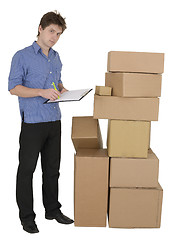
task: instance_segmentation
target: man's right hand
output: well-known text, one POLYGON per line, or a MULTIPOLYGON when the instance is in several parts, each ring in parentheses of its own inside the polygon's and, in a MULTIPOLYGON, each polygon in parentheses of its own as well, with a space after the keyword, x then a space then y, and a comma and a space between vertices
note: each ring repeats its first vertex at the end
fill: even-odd
POLYGON ((61 95, 61 93, 60 92, 51 88, 49 89, 41 89, 40 92, 40 96, 44 98, 49 99, 53 101, 59 98, 57 97, 61 95))

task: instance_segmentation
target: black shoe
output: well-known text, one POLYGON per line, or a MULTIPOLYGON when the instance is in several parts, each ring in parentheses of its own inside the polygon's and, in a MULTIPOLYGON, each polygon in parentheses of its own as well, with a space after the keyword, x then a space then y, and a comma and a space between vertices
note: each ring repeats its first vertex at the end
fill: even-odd
POLYGON ((46 219, 51 220, 55 219, 57 222, 64 224, 72 224, 74 221, 66 216, 64 215, 63 214, 60 209, 54 216, 52 216, 46 213, 45 216, 46 219))
POLYGON ((23 229, 27 232, 30 233, 38 233, 39 231, 35 222, 33 221, 28 222, 24 223, 26 222, 22 222, 23 229))

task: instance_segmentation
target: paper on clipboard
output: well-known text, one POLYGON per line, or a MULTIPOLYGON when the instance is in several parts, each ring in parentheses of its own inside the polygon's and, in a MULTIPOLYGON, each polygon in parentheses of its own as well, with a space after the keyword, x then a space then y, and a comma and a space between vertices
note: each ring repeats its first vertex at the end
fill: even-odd
POLYGON ((53 101, 52 100, 48 100, 44 103, 52 103, 59 102, 74 101, 78 101, 80 100, 89 93, 92 89, 82 89, 78 90, 75 90, 67 91, 62 94, 61 94, 60 98, 57 99, 53 101))

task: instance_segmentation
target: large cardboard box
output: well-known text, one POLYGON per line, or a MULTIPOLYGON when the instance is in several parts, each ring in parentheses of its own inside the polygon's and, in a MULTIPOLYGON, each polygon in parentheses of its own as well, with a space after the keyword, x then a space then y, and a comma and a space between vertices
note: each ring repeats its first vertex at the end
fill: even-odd
POLYGON ((103 148, 102 138, 100 129, 98 119, 93 119, 93 117, 91 116, 87 116, 83 117, 73 117, 72 120, 72 133, 71 137, 76 151, 79 149, 83 148, 93 148, 97 149, 99 148, 103 148))
POLYGON ((107 155, 107 149, 79 149, 75 157, 74 187, 74 222, 75 226, 94 227, 105 227, 106 225, 107 212, 108 196, 108 182, 109 162, 109 158, 107 155))
POLYGON ((107 86, 96 86, 95 93, 95 94, 103 96, 111 96, 111 89, 112 91, 111 87, 107 86))
POLYGON ((151 123, 147 121, 133 121, 113 120, 108 120, 108 126, 107 145, 108 155, 111 157, 116 157, 137 158, 147 158, 149 145, 150 133, 150 125, 151 123))
POLYGON ((157 97, 161 96, 161 85, 162 75, 160 74, 152 74, 132 73, 115 73, 107 72, 105 75, 105 86, 108 86, 112 88, 112 96, 127 97, 157 97))
POLYGON ((156 188, 110 188, 110 192, 109 215, 109 227, 116 228, 160 228, 161 218, 162 200, 163 194, 163 190, 160 185, 156 188))
POLYGON ((150 148, 148 151, 148 157, 147 159, 141 158, 111 158, 110 161, 110 187, 149 187, 154 188, 158 186, 159 161, 157 157, 150 148))
POLYGON ((95 95, 94 98, 94 111, 93 115, 95 119, 112 119, 133 120, 154 121, 158 121, 159 104, 159 98, 127 98, 112 96, 101 96, 95 95))
POLYGON ((152 73, 163 73, 164 71, 164 55, 163 53, 159 53, 139 52, 135 52, 115 51, 110 51, 108 54, 108 58, 107 71, 112 72, 133 72, 152 73))

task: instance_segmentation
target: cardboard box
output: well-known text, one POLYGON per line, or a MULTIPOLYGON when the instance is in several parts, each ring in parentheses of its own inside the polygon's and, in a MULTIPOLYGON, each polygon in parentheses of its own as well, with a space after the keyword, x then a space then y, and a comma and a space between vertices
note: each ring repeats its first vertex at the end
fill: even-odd
POLYGON ((107 155, 107 149, 79 149, 75 157, 74 187, 74 222, 75 226, 94 227, 105 227, 106 225, 107 212, 108 196, 108 182, 109 162, 109 158, 107 155))
POLYGON ((133 121, 113 120, 109 120, 108 123, 107 147, 108 152, 108 156, 113 157, 143 158, 147 158, 149 145, 150 131, 150 122, 142 121, 133 121))
POLYGON ((163 194, 163 190, 160 185, 156 188, 110 188, 110 192, 109 215, 109 227, 116 228, 160 228, 161 218, 162 200, 163 194))
POLYGON ((111 96, 111 92, 112 88, 108 86, 96 86, 95 94, 105 96, 111 96))
POLYGON ((112 96, 127 97, 157 97, 161 96, 161 85, 162 75, 160 74, 151 74, 131 73, 113 73, 109 72, 105 74, 105 86, 108 86, 112 88, 112 96))
POLYGON ((107 71, 112 72, 133 72, 152 73, 163 73, 164 71, 164 54, 162 53, 157 53, 139 52, 135 52, 115 51, 110 51, 108 54, 108 60, 107 71))
POLYGON ((158 186, 159 161, 157 157, 150 148, 148 152, 148 158, 146 159, 142 158, 136 159, 138 158, 111 158, 110 161, 110 187, 148 187, 154 188, 158 186))
POLYGON ((127 98, 111 96, 101 96, 95 95, 94 98, 94 111, 93 115, 95 119, 112 119, 133 120, 154 121, 158 121, 159 104, 159 98, 127 98))
POLYGON ((93 148, 97 149, 99 148, 103 148, 102 138, 100 129, 98 119, 93 119, 93 117, 91 116, 86 116, 84 117, 73 117, 72 120, 72 133, 71 137, 75 148, 77 152, 77 150, 83 148, 93 148))

